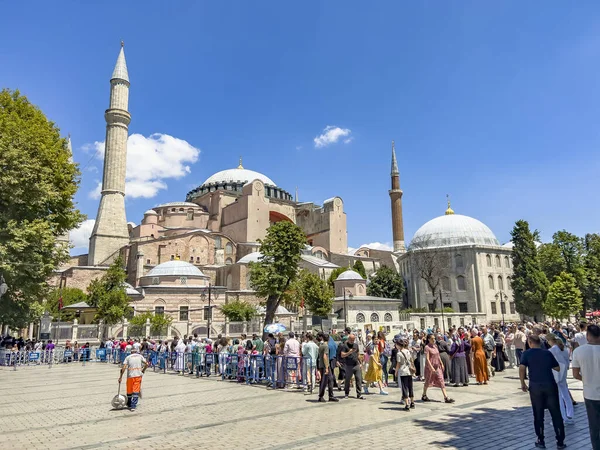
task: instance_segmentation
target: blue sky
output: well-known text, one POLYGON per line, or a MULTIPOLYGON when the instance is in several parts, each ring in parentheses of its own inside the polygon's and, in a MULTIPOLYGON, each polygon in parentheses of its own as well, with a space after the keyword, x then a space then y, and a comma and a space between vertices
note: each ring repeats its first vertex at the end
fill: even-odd
POLYGON ((600 164, 600 4, 596 2, 391 2, 315 1, 295 2, 98 2, 8 2, 2 6, 6 19, 0 29, 0 87, 19 88, 72 138, 75 159, 84 168, 77 202, 90 219, 96 218, 97 200, 90 197, 101 177, 102 163, 95 154, 94 143, 105 140, 104 110, 108 107, 109 79, 123 38, 131 82, 130 105, 131 118, 130 133, 139 135, 137 174, 148 163, 149 177, 136 180, 142 187, 137 198, 127 197, 127 219, 138 224, 145 210, 161 202, 183 200, 187 192, 217 171, 236 166, 240 154, 246 168, 261 171, 292 194, 298 185, 300 201, 320 202, 335 195, 343 197, 348 218, 348 245, 391 242, 389 189, 390 141, 396 141, 404 199, 405 232, 408 240, 420 225, 445 211, 445 194, 450 194, 455 212, 472 216, 486 223, 504 243, 515 220, 525 218, 549 240, 553 232, 563 228, 578 234, 600 231, 600 203, 597 186, 600 164), (335 143, 317 148, 314 141, 328 125, 351 131, 335 143), (156 133, 167 135, 158 163, 146 162, 141 155, 156 144, 156 133))

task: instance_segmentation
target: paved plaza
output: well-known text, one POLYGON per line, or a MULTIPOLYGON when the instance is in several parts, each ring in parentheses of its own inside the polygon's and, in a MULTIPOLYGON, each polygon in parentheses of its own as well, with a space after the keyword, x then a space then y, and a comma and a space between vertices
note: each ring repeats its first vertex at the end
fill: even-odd
MULTIPOLYGON (((325 448, 432 449, 446 448, 467 449, 496 448, 505 450, 533 448, 535 439, 528 396, 520 391, 516 369, 495 377, 490 385, 449 388, 450 395, 457 400, 453 405, 443 404, 440 390, 430 390, 429 397, 438 401, 427 404, 417 401, 416 410, 403 412, 398 388, 389 387, 390 396, 368 395, 365 400, 343 399, 338 403, 316 403, 317 396, 295 391, 273 391, 260 386, 240 385, 233 382, 149 372, 144 376, 143 397, 136 412, 111 410, 110 402, 117 390, 118 367, 92 362, 84 366, 78 363, 69 365, 21 367, 15 372, 5 366, 0 369, 2 449, 85 449, 108 448, 131 449, 291 449, 325 448)), ((576 425, 566 425, 568 449, 590 449, 580 381, 569 379, 569 385, 578 404, 575 408, 576 425)), ((555 448, 553 428, 547 413, 546 422, 546 439, 548 448, 555 448)), ((415 383, 415 394, 419 399, 423 383, 415 383)))

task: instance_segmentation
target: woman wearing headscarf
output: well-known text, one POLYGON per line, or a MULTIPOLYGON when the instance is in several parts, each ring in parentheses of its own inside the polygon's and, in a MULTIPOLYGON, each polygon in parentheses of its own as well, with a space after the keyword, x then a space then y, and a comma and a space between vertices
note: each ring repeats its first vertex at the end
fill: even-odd
POLYGON ((440 356, 440 358, 444 366, 444 379, 446 383, 449 383, 451 378, 451 360, 449 352, 450 350, 450 345, 443 338, 442 334, 440 333, 436 335, 436 343, 440 356))
POLYGON ((462 339, 456 334, 453 338, 453 342, 450 350, 451 360, 451 381, 456 388, 461 384, 464 386, 468 386, 469 382, 469 377, 467 365, 466 354, 467 347, 470 349, 470 345, 468 341, 462 339))
POLYGON ((505 343, 504 338, 504 334, 499 330, 495 330, 493 334, 494 339, 495 343, 495 356, 492 360, 492 365, 496 372, 501 372, 505 370, 505 351, 504 347, 505 343))
POLYGON ((489 379, 486 356, 484 349, 484 346, 482 338, 478 336, 478 332, 477 328, 471 328, 471 352, 473 355, 473 369, 475 374, 476 380, 478 384, 487 384, 489 379))
POLYGON ((559 393, 559 399, 561 414, 563 419, 566 424, 574 424, 573 416, 574 412, 572 398, 569 391, 567 383, 567 376, 570 363, 569 352, 560 338, 551 332, 547 336, 548 345, 551 345, 550 352, 552 353, 559 364, 560 368, 559 373, 553 372, 557 385, 559 393))
POLYGON ((178 341, 178 342, 175 348, 176 358, 174 366, 174 370, 179 373, 183 374, 185 367, 185 353, 186 345, 183 339, 178 341))

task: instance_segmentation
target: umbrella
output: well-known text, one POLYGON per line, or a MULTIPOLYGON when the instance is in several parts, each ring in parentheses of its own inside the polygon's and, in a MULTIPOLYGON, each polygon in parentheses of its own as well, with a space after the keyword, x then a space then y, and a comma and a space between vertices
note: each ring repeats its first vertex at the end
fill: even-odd
POLYGON ((282 324, 278 323, 274 323, 272 324, 266 325, 264 329, 264 332, 269 333, 277 333, 282 332, 286 330, 286 327, 282 324))

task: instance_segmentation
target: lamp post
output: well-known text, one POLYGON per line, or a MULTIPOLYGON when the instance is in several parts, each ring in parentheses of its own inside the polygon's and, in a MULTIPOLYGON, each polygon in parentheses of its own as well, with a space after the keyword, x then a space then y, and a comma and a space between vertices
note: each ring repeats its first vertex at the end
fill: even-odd
MULTIPOLYGON (((211 293, 212 288, 211 283, 209 283, 208 286, 208 311, 206 321, 207 319, 207 338, 210 339, 210 332, 212 317, 211 293)), ((203 292, 201 296, 203 301, 206 299, 206 292, 203 292)))
MULTIPOLYGON (((347 315, 347 311, 346 294, 346 290, 344 287, 343 291, 344 311, 344 324, 346 328, 348 326, 347 315)), ((349 296, 349 300, 352 300, 353 299, 353 295, 354 294, 350 293, 347 295, 349 296)))
POLYGON ((440 287, 439 293, 440 301, 440 305, 442 317, 442 325, 444 336, 445 334, 445 327, 444 310, 442 294, 442 290, 440 287))
POLYGON ((502 317, 502 325, 504 328, 505 322, 505 308, 506 303, 505 303, 508 298, 508 297, 500 288, 499 292, 495 294, 495 298, 500 300, 500 305, 502 317))

